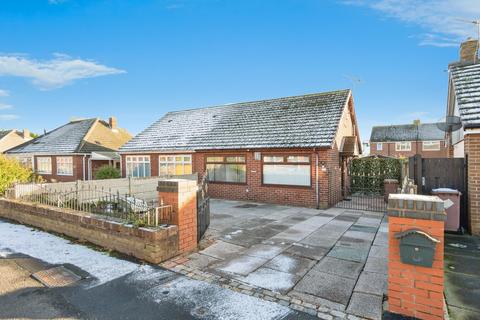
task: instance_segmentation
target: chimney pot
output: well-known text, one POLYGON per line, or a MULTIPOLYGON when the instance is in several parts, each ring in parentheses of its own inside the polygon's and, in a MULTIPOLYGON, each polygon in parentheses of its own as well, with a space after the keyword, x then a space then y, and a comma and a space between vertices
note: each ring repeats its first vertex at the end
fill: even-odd
POLYGON ((30 131, 27 129, 23 129, 23 139, 25 140, 30 139, 30 131))
POLYGON ((460 61, 463 62, 467 62, 474 63, 476 62, 478 58, 479 44, 478 40, 473 39, 469 39, 462 43, 461 42, 460 51, 460 61))
POLYGON ((116 117, 113 116, 109 118, 109 125, 111 129, 116 129, 117 127, 117 121, 116 117))

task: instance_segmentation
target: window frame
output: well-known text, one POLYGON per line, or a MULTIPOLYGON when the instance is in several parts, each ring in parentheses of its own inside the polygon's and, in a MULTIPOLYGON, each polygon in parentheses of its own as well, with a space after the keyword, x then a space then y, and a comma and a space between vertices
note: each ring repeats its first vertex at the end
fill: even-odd
POLYGON ((38 156, 40 157, 36 157, 36 173, 39 174, 44 174, 51 175, 52 173, 52 157, 48 156, 38 156), (48 159, 50 164, 50 170, 48 171, 40 171, 39 167, 40 161, 40 159, 48 159))
POLYGON ((71 156, 57 156, 56 159, 56 175, 61 176, 73 176, 74 172, 73 157, 71 156), (71 163, 71 173, 60 173, 59 170, 59 160, 62 159, 70 159, 71 163))
POLYGON ((441 140, 431 140, 427 141, 422 141, 422 151, 440 151, 441 149, 441 140), (432 143, 438 144, 438 148, 432 149, 425 149, 425 143, 427 143, 434 144, 432 143))
POLYGON ((312 181, 313 177, 312 172, 312 156, 309 154, 280 154, 262 154, 261 165, 261 182, 262 186, 269 187, 293 188, 308 189, 312 189, 313 185, 312 181), (278 184, 264 183, 264 165, 309 165, 309 185, 300 185, 278 184), (288 162, 287 159, 290 156, 299 156, 308 158, 308 162, 288 162), (263 157, 283 157, 283 162, 265 162, 263 157))
MULTIPOLYGON (((161 173, 161 164, 163 163, 170 164, 174 164, 174 168, 176 173, 176 169, 177 161, 176 163, 175 157, 182 157, 182 161, 181 163, 184 169, 185 164, 189 164, 191 168, 191 173, 185 173, 185 170, 183 170, 183 175, 190 174, 194 173, 193 172, 193 155, 191 154, 160 154, 158 157, 158 176, 162 176, 161 173), (162 157, 166 157, 164 158, 172 157, 174 158, 174 162, 167 162, 169 161, 163 162, 159 159, 162 157), (185 156, 190 158, 190 162, 188 163, 184 161, 185 156)), ((168 174, 166 174, 166 176, 171 176, 168 174)))
POLYGON ((407 152, 412 150, 412 145, 411 141, 397 141, 399 142, 395 142, 395 151, 400 152, 407 152), (408 144, 408 149, 403 149, 401 146, 400 148, 398 147, 404 144, 408 144))
POLYGON ((213 181, 209 179, 208 178, 208 183, 219 184, 243 185, 248 185, 248 178, 247 155, 243 153, 233 153, 231 154, 205 154, 205 172, 208 172, 208 164, 241 164, 245 165, 245 182, 239 182, 217 181, 213 181), (243 157, 245 161, 241 162, 227 162, 225 159, 229 157, 243 157), (208 158, 212 158, 215 157, 222 157, 224 161, 214 161, 210 162, 209 163, 208 158))
MULTIPOLYGON (((145 178, 152 177, 152 168, 151 164, 152 164, 150 155, 145 155, 139 154, 141 155, 127 155, 125 158, 125 173, 126 177, 139 178, 145 178), (141 162, 145 164, 149 162, 150 166, 149 175, 146 175, 137 177, 133 176, 133 172, 132 170, 132 175, 128 175, 128 166, 129 162, 128 159, 135 157, 143 157, 148 159, 148 162, 141 162)), ((144 169, 144 173, 145 175, 145 171, 144 169)))
POLYGON ((383 143, 381 142, 377 142, 376 145, 376 150, 379 151, 383 151, 383 143), (380 149, 379 147, 380 145, 380 149))

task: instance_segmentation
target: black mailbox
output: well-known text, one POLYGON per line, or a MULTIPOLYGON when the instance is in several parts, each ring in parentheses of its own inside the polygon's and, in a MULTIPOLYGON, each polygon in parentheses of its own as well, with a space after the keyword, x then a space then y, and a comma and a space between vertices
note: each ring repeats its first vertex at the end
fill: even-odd
POLYGON ((436 244, 440 242, 439 240, 418 229, 412 229, 395 234, 395 238, 400 239, 400 255, 402 263, 416 265, 426 267, 432 267, 435 253, 436 244))

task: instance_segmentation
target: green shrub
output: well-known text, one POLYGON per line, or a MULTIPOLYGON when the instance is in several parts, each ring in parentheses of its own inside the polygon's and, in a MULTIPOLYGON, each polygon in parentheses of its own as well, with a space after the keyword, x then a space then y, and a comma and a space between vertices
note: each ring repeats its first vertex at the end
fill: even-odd
POLYGON ((367 157, 365 158, 356 158, 351 161, 349 166, 350 184, 352 192, 383 192, 384 184, 384 179, 397 179, 399 182, 401 178, 401 160, 392 158, 381 158, 367 157))
POLYGON ((33 177, 33 173, 32 170, 21 165, 17 160, 12 158, 8 158, 4 155, 0 155, 0 194, 4 194, 7 189, 11 187, 14 183, 18 182, 22 183, 30 181, 33 177))
POLYGON ((121 176, 120 170, 112 166, 108 165, 104 165, 97 170, 95 174, 95 179, 111 179, 120 178, 121 176))

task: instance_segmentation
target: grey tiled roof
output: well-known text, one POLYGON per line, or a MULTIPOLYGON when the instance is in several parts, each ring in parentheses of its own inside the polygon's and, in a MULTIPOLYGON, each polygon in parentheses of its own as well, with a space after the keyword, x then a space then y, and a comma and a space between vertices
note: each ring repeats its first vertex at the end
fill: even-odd
POLYGON ((464 65, 454 65, 450 67, 450 75, 454 88, 461 118, 464 128, 480 127, 480 63, 476 64, 464 65))
POLYGON ((335 135, 342 112, 350 95, 350 90, 339 91, 242 103, 173 112, 167 114, 120 148, 120 152, 156 151, 169 150, 195 150, 218 149, 312 147, 325 147, 330 146, 335 135))
POLYGON ((425 123, 418 126, 413 124, 403 125, 379 126, 373 127, 371 133, 370 142, 405 141, 418 141, 441 140, 445 138, 445 132, 439 129, 436 123, 425 123))
POLYGON ((54 154, 59 153, 73 153, 77 152, 84 138, 91 126, 95 123, 96 119, 84 119, 86 120, 72 121, 65 125, 55 129, 47 133, 10 150, 6 153, 50 153, 54 154))

